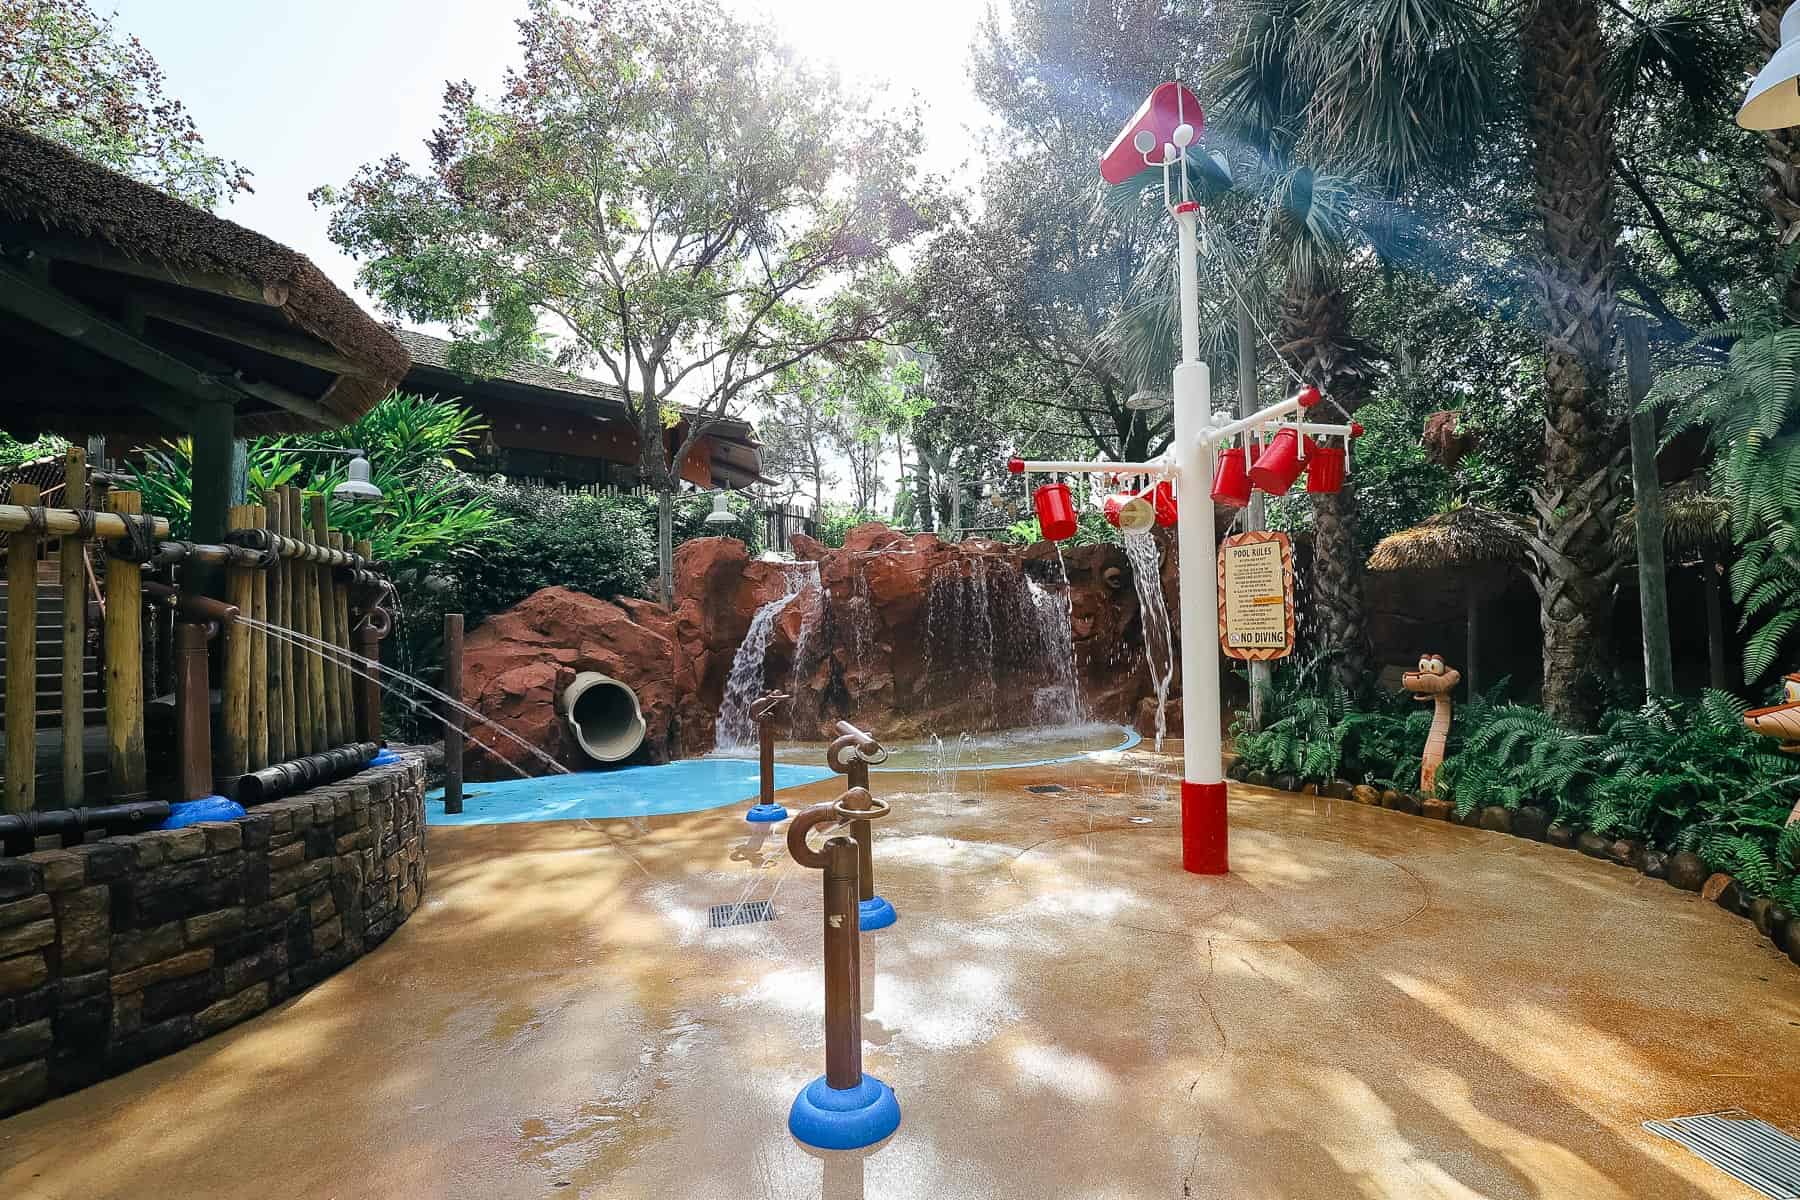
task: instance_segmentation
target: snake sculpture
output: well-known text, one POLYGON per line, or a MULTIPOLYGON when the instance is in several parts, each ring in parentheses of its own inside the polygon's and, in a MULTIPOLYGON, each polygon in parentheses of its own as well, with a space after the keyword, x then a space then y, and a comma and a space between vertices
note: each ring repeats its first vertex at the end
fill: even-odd
MULTIPOLYGON (((1784 703, 1745 712, 1744 722, 1752 731, 1777 740, 1779 749, 1787 753, 1800 755, 1800 672, 1784 676, 1784 703)), ((1800 804, 1796 804, 1787 821, 1788 826, 1800 821, 1800 804)))
POLYGON ((1402 677, 1403 688, 1412 692, 1416 700, 1433 702, 1435 706, 1432 723, 1422 756, 1419 789, 1423 797, 1435 796, 1435 776, 1443 760, 1452 719, 1453 704, 1450 693, 1460 682, 1460 674, 1456 669, 1448 667, 1441 655, 1425 655, 1420 658, 1417 670, 1405 672, 1402 677))

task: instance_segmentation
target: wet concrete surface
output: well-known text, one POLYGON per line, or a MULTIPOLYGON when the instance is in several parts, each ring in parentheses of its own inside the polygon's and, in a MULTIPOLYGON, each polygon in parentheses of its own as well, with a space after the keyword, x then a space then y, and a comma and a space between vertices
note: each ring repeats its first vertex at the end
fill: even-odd
MULTIPOLYGON (((739 807, 644 820, 432 829, 426 903, 384 947, 294 1001, 174 1056, 0 1123, 0 1196, 22 1200, 109 1197, 588 1197, 775 1198, 1154 1197, 1753 1197, 1751 1190, 1638 1126, 1642 1120, 1740 1106, 1786 1129, 1800 1128, 1800 973, 1741 921, 1688 894, 1571 852, 1345 803, 1233 787, 1233 875, 1209 880, 1180 872, 1173 759, 1135 752, 1106 762, 963 775, 959 792, 936 792, 925 774, 876 777, 896 814, 877 829, 877 885, 901 912, 897 926, 863 937, 866 1068, 897 1089, 905 1121, 887 1143, 856 1155, 809 1152, 785 1133, 791 1097, 823 1069, 819 874, 792 866, 779 839, 750 836, 739 807), (709 905, 772 897, 774 922, 712 930, 709 905), (1023 787, 1050 781, 1068 790, 1035 796, 1023 787)), ((789 808, 836 793, 829 782, 783 793, 789 808)))

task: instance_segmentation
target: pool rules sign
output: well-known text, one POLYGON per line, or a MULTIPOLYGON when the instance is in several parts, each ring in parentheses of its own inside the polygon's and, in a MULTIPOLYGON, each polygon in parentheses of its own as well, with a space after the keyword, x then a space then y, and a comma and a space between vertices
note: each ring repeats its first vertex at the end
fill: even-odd
POLYGON ((1261 661, 1282 658, 1292 653, 1295 640, 1294 580, 1292 546, 1286 534, 1278 532, 1250 532, 1227 538, 1219 548, 1219 634, 1223 654, 1236 659, 1261 661))

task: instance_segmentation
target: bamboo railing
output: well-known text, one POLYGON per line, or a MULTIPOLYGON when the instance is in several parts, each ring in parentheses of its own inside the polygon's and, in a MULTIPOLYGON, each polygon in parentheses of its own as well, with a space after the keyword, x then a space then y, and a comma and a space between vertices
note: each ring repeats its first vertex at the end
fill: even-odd
POLYGON ((329 528, 324 498, 287 487, 270 490, 263 505, 238 505, 229 510, 223 545, 168 540, 168 521, 141 513, 141 496, 134 491, 112 490, 100 511, 88 508, 87 464, 80 448, 67 452, 61 498, 70 508, 43 507, 37 485, 15 484, 0 509, 0 532, 7 533, 8 598, 5 775, 0 810, 23 813, 38 807, 38 558, 44 538, 59 538, 62 593, 61 784, 53 803, 64 808, 151 798, 185 801, 200 779, 229 796, 242 778, 294 759, 380 739, 379 692, 349 663, 352 652, 372 657, 391 620, 382 606, 389 590, 365 543, 329 528), (212 744, 211 762, 188 763, 171 778, 152 779, 146 749, 146 678, 160 673, 144 634, 151 603, 178 627, 200 621, 219 634, 209 642, 191 629, 176 639, 190 656, 216 646, 221 703, 216 727, 179 740, 212 744), (88 547, 90 541, 106 542, 101 653, 105 696, 106 794, 90 796, 86 785, 84 668, 87 654, 88 547), (183 576, 196 564, 224 568, 224 604, 195 602, 179 589, 183 576), (263 623, 320 641, 324 656, 263 630, 263 623))

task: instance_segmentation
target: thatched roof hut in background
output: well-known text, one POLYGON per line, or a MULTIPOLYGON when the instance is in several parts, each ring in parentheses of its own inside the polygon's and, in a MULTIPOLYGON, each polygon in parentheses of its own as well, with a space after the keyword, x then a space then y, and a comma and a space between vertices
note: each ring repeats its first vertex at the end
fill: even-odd
POLYGON ((1416 571, 1449 571, 1459 576, 1466 597, 1466 651, 1462 672, 1472 696, 1479 691, 1479 622, 1481 598, 1491 589, 1496 573, 1511 568, 1525 569, 1530 562, 1531 523, 1522 516, 1476 505, 1465 505, 1430 517, 1418 525, 1389 535, 1377 544, 1368 561, 1368 570, 1379 572, 1416 571))
MULTIPOLYGON (((1698 570, 1703 584, 1706 609, 1710 687, 1723 690, 1731 687, 1726 666, 1723 584, 1721 579, 1730 559, 1733 542, 1728 501, 1712 493, 1704 476, 1698 473, 1662 489, 1665 548, 1673 558, 1670 566, 1689 566, 1698 570)), ((1636 561, 1636 510, 1634 506, 1623 511, 1613 531, 1615 548, 1626 563, 1636 561)))

